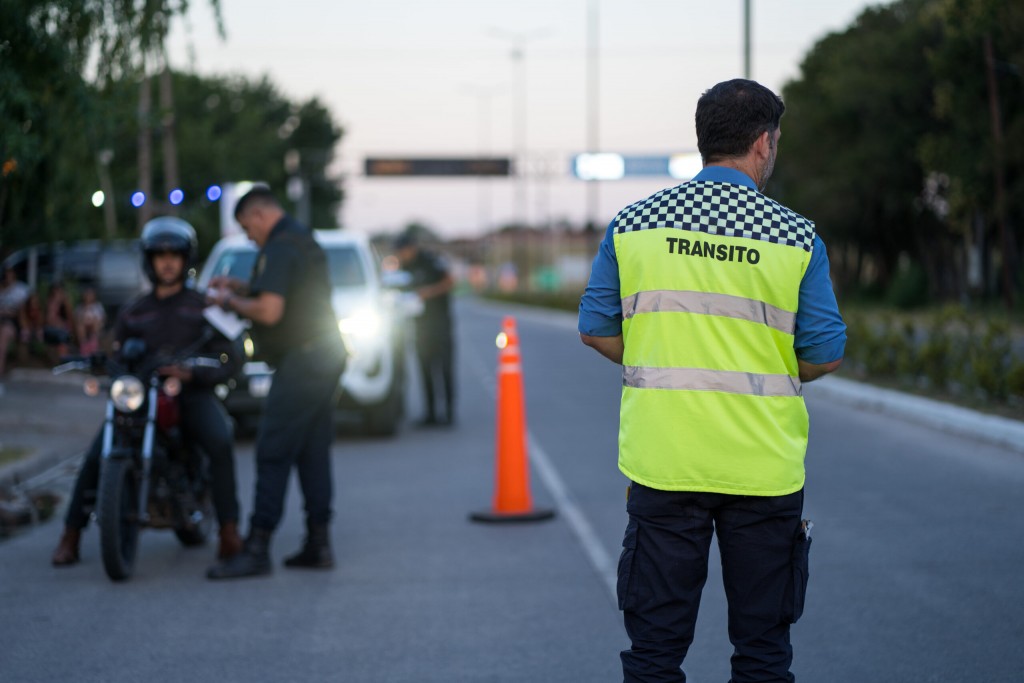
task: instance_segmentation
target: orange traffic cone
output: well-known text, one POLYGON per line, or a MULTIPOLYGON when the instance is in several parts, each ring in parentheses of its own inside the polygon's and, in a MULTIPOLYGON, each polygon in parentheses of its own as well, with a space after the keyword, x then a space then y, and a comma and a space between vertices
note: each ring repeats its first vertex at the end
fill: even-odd
POLYGON ((526 425, 521 360, 518 337, 514 318, 507 316, 503 322, 503 331, 498 337, 497 420, 496 449, 496 485, 492 510, 472 513, 470 519, 481 522, 511 522, 538 521, 553 518, 554 510, 533 508, 530 492, 526 444, 526 425))

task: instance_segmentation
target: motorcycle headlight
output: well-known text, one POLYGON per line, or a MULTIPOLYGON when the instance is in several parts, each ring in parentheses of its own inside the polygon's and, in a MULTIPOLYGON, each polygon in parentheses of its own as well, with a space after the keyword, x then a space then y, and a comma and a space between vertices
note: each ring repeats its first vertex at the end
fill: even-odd
POLYGON ((367 308, 358 310, 346 317, 339 319, 338 326, 343 337, 359 340, 376 338, 380 333, 383 327, 383 319, 380 313, 371 309, 367 308))
POLYGON ((123 375, 114 380, 111 386, 110 395, 116 409, 121 412, 128 413, 134 412, 142 406, 145 396, 145 388, 140 379, 130 375, 123 375))

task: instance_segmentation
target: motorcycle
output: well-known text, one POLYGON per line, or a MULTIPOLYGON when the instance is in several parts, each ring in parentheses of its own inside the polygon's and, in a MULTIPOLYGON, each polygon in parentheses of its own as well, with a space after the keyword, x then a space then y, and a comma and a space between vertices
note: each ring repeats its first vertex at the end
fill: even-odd
POLYGON ((99 395, 100 383, 96 376, 108 376, 108 397, 104 419, 99 483, 94 510, 98 523, 103 564, 109 578, 117 582, 130 578, 134 571, 140 529, 172 529, 183 546, 203 545, 211 531, 214 518, 209 471, 203 455, 188 444, 181 433, 178 399, 182 388, 181 381, 174 377, 160 377, 157 369, 169 365, 188 367, 219 366, 219 359, 192 356, 208 339, 202 339, 174 359, 146 359, 145 343, 139 339, 127 339, 117 360, 101 355, 72 359, 52 369, 54 374, 79 371, 91 374, 85 381, 86 394, 99 395))

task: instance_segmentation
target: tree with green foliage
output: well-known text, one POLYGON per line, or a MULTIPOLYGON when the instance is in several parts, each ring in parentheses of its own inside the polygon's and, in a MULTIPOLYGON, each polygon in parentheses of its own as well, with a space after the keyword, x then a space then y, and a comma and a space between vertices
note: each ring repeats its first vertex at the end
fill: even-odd
MULTIPOLYGON (((788 108, 783 124, 782 152, 773 190, 784 201, 814 219, 828 243, 840 292, 887 291, 892 302, 910 305, 932 300, 959 300, 969 294, 972 248, 985 265, 997 258, 1007 265, 1019 260, 1021 220, 1024 216, 1024 86, 1020 73, 1024 58, 1024 5, 993 0, 901 0, 890 5, 866 9, 848 29, 825 37, 804 57, 801 76, 782 90, 788 108), (1006 183, 1001 202, 996 199, 997 170, 1006 183), (984 48, 988 40, 995 69, 986 69, 984 48), (993 121, 1001 121, 1003 144, 999 145, 993 121), (1001 216, 1004 240, 994 238, 1001 216), (993 100, 993 79, 999 95, 993 100)), ((986 267, 976 294, 991 295, 999 290, 986 267)))
MULTIPOLYGON (((140 185, 140 146, 145 135, 161 140, 166 130, 159 122, 168 112, 155 108, 140 119, 140 80, 148 60, 158 59, 170 18, 188 10, 188 3, 148 0, 142 3, 104 1, 22 2, 0 1, 0 158, 5 163, 0 185, 0 248, 9 249, 33 243, 91 237, 136 235, 138 221, 128 197, 140 185), (104 213, 89 202, 103 180, 107 194, 105 210, 117 210, 113 233, 104 224, 104 213), (83 78, 88 54, 95 63, 92 82, 83 78)), ((145 153, 153 188, 179 186, 187 201, 173 210, 195 224, 205 248, 219 236, 219 210, 204 196, 207 186, 246 179, 265 181, 283 196, 292 176, 304 181, 307 202, 294 208, 306 211, 312 226, 334 228, 341 195, 339 179, 329 171, 342 131, 321 101, 290 102, 265 78, 254 81, 237 78, 207 78, 186 74, 172 74, 169 83, 175 94, 173 146, 153 145, 145 153)), ((155 203, 167 204, 163 195, 151 197, 147 209, 155 203)))
MULTIPOLYGON (((188 0, 0 0, 0 246, 6 248, 30 241, 63 239, 89 232, 84 208, 79 207, 86 180, 82 168, 96 168, 99 149, 93 136, 93 124, 105 115, 95 107, 95 96, 84 74, 88 73, 99 88, 116 81, 129 80, 145 71, 145 64, 161 51, 172 19, 189 11, 188 0)), ((220 27, 219 0, 208 0, 220 27)))

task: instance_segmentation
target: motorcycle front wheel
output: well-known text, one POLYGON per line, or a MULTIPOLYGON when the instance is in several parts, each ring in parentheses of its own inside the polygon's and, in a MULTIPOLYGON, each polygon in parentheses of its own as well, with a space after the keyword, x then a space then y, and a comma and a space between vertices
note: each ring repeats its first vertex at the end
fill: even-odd
POLYGON ((98 494, 98 503, 101 551, 104 567, 110 579, 117 581, 128 579, 133 572, 138 544, 139 526, 138 504, 139 486, 137 471, 132 460, 112 459, 103 463, 98 494))

